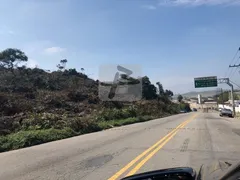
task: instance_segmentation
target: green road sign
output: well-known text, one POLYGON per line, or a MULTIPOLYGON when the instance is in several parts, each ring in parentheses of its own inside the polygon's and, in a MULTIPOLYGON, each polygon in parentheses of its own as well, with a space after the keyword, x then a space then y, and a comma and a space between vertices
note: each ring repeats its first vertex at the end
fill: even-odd
POLYGON ((209 77, 202 77, 194 78, 194 82, 195 88, 199 88, 210 87, 216 87, 218 84, 217 80, 217 76, 211 76, 209 77))

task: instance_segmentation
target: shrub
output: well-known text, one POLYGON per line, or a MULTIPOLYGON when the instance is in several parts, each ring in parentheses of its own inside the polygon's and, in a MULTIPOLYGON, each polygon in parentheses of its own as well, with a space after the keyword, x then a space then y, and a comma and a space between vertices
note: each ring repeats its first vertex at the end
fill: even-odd
POLYGON ((106 101, 102 102, 102 105, 106 108, 115 108, 120 109, 124 107, 124 104, 122 102, 116 101, 106 101))
POLYGON ((101 129, 98 125, 94 119, 89 118, 85 118, 75 117, 77 118, 69 119, 68 124, 68 126, 76 132, 80 133, 80 134, 93 132, 101 130, 101 129))
MULTIPOLYGON (((23 120, 22 121, 22 129, 26 130, 33 129, 42 129, 57 128, 55 127, 59 128, 60 123, 58 123, 62 118, 62 117, 56 114, 46 113, 35 113, 37 114, 33 114, 29 115, 29 117, 23 120)), ((60 127, 63 128, 64 126, 60 127)))
POLYGON ((88 95, 78 91, 71 91, 73 92, 69 92, 68 95, 67 95, 70 100, 76 102, 80 102, 87 99, 88 97, 88 95))
POLYGON ((137 115, 137 109, 132 107, 127 107, 129 108, 121 109, 115 109, 117 108, 111 109, 104 109, 100 114, 97 119, 100 120, 114 120, 127 118, 132 117, 136 117, 137 115))
POLYGON ((17 97, 12 96, 14 97, 8 96, 10 97, 6 97, 7 99, 7 101, 4 97, 4 99, 0 100, 0 113, 1 111, 3 116, 4 115, 11 116, 16 114, 19 113, 27 111, 32 111, 33 107, 33 102, 16 96, 17 97))
POLYGON ((28 99, 35 99, 36 97, 37 96, 33 93, 26 93, 24 96, 28 99))
POLYGON ((41 130, 23 131, 22 131, 5 136, 0 136, 0 152, 4 152, 4 151, 17 149, 31 146, 52 141, 67 138, 73 136, 77 134, 71 129, 69 128, 65 128, 61 130, 53 129, 41 130))

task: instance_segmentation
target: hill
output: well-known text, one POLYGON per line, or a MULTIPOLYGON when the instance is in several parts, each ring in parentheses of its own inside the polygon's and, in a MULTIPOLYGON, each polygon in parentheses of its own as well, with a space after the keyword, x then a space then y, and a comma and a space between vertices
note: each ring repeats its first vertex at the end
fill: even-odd
MULTIPOLYGON (((179 106, 171 102, 171 98, 173 94, 170 90, 164 90, 162 85, 158 82, 158 86, 160 94, 157 94, 157 89, 151 82, 147 76, 142 77, 142 100, 131 102, 117 101, 103 101, 99 97, 98 90, 99 84, 104 86, 104 82, 100 82, 92 79, 83 73, 77 72, 75 68, 67 69, 65 68, 68 61, 66 59, 60 60, 56 70, 52 72, 37 68, 32 69, 20 64, 26 63, 28 59, 24 52, 17 49, 6 49, 0 53, 0 110, 1 114, 0 119, 0 152, 29 146, 60 139, 122 125, 146 121, 154 118, 167 116, 179 112, 179 106)), ((121 80, 128 80, 128 84, 134 84, 139 80, 122 74, 118 84, 124 84, 121 80)), ((105 87, 109 86, 108 82, 105 87)))
POLYGON ((193 97, 197 97, 199 93, 200 94, 201 94, 202 97, 212 97, 216 95, 221 93, 219 90, 219 92, 216 90, 211 90, 207 91, 203 91, 199 92, 193 91, 186 93, 182 94, 182 96, 189 98, 193 97))

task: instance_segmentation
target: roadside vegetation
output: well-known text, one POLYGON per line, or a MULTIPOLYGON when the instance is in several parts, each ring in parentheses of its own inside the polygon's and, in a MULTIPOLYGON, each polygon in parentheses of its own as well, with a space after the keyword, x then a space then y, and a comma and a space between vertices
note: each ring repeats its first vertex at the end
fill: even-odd
MULTIPOLYGON (((147 76, 142 77, 142 95, 143 99, 132 103, 115 101, 105 102, 100 100, 98 96, 98 87, 99 83, 105 83, 89 78, 84 72, 84 68, 81 68, 79 73, 75 68, 66 69, 67 59, 60 60, 55 71, 44 70, 37 67, 33 68, 29 68, 24 65, 28 60, 27 55, 20 50, 11 48, 0 52, 0 148, 0 152, 17 149, 83 134, 102 130, 118 126, 147 121, 156 118, 164 117, 178 113, 182 105, 176 104, 171 101, 173 94, 171 90, 164 89, 162 84, 158 82, 155 87, 147 76)), ((121 79, 133 83, 139 80, 121 74, 120 84, 121 79)))

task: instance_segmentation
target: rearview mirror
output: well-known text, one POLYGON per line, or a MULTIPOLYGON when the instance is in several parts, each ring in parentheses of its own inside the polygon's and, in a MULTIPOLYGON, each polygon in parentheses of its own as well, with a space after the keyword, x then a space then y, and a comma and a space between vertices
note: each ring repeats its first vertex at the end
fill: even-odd
POLYGON ((183 168, 175 168, 165 169, 154 171, 138 174, 123 178, 122 180, 195 180, 196 178, 196 172, 194 169, 187 167, 183 168))

